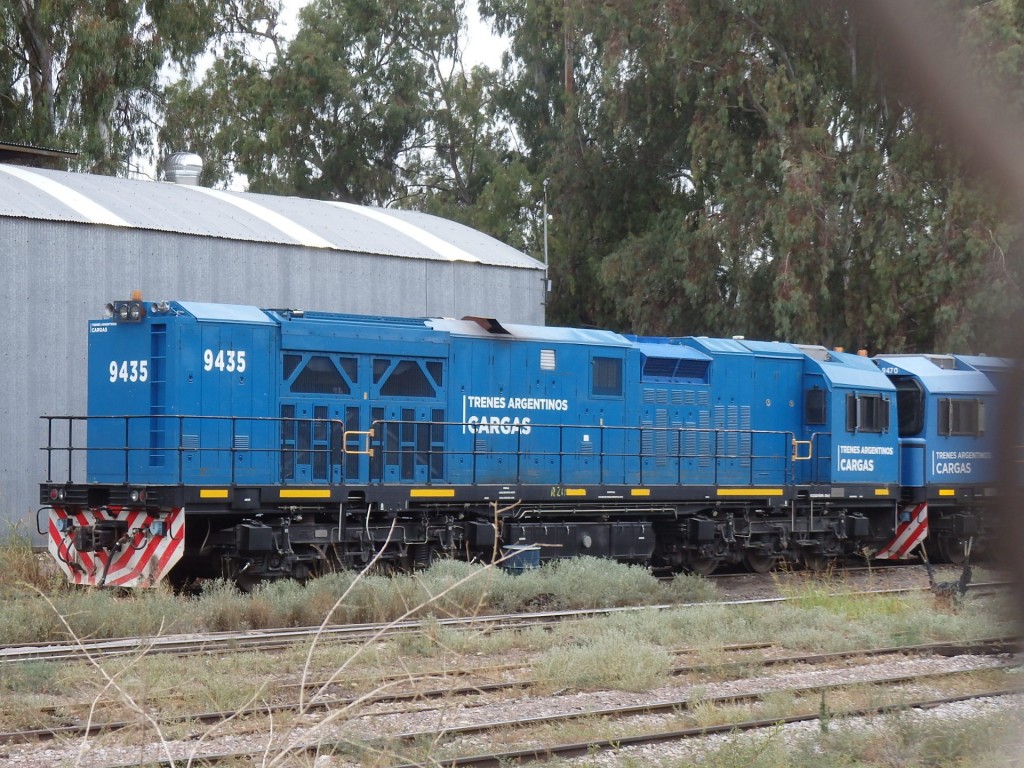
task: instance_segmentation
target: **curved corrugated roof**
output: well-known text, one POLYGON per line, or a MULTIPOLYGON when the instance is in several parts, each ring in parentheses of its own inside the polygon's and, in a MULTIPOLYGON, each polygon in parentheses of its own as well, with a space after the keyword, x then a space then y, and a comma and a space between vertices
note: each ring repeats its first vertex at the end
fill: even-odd
POLYGON ((235 240, 273 243, 419 259, 468 262, 494 266, 543 269, 542 263, 472 228, 428 214, 297 198, 226 191, 161 182, 143 181, 4 165, 0 164, 0 216, 113 226, 235 240))

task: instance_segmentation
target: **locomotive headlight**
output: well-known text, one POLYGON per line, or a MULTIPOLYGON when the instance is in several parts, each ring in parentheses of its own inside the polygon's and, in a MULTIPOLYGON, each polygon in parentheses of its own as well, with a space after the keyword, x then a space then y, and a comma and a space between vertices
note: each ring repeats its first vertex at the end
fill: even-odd
POLYGON ((143 503, 147 500, 147 495, 145 490, 137 489, 132 488, 129 492, 129 498, 132 503, 143 503))
POLYGON ((109 315, 119 322, 139 322, 146 316, 147 312, 145 304, 140 300, 133 300, 127 301, 116 301, 108 304, 106 308, 109 315))

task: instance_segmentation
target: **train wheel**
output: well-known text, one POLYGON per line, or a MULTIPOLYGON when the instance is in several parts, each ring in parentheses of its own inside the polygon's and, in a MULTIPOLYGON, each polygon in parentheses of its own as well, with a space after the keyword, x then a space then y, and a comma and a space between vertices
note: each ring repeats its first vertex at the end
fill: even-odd
POLYGON ((686 571, 702 576, 710 576, 716 569, 719 563, 719 559, 714 557, 693 557, 688 560, 685 566, 686 571))
POLYGON ((966 559, 964 543, 952 536, 940 536, 930 543, 926 539, 926 544, 929 556, 933 562, 957 565, 962 565, 966 559))
POLYGON ((743 564, 750 572, 762 574, 770 571, 775 564, 776 558, 771 555, 761 552, 748 550, 743 553, 743 564))

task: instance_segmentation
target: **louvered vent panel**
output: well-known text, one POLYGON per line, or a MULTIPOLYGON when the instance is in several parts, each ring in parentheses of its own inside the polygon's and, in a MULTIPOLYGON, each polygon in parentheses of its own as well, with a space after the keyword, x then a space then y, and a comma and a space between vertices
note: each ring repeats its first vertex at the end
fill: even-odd
POLYGON ((642 444, 641 449, 643 454, 648 456, 654 453, 654 434, 650 427, 653 427, 653 422, 649 420, 645 420, 641 422, 642 432, 642 444))
MULTIPOLYGON (((656 410, 655 426, 659 428, 656 434, 656 444, 657 464, 663 467, 666 463, 666 456, 668 449, 668 434, 665 428, 668 426, 668 416, 666 410, 660 408, 656 410)), ((661 394, 665 394, 663 390, 661 394)))
POLYGON ((672 421, 670 425, 671 429, 669 436, 669 444, 668 449, 670 454, 675 457, 679 456, 681 444, 681 432, 683 425, 681 421, 672 421))
POLYGON ((696 456, 697 452, 698 433, 695 431, 696 425, 690 421, 685 424, 685 430, 683 434, 684 444, 684 455, 688 458, 692 458, 696 456))
POLYGON ((699 443, 700 465, 703 469, 711 466, 713 433, 708 431, 711 427, 711 420, 709 411, 702 411, 699 415, 699 443))

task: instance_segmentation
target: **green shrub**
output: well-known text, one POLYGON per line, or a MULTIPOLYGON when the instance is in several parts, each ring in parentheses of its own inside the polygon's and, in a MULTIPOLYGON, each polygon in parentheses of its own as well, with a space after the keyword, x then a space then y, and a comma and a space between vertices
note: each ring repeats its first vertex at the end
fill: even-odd
POLYGON ((671 581, 664 584, 666 596, 665 602, 675 604, 709 602, 720 598, 718 591, 712 582, 700 576, 693 574, 678 574, 671 581))
POLYGON ((0 643, 7 644, 26 643, 64 638, 67 634, 57 614, 47 603, 40 599, 0 600, 0 643))
POLYGON ((234 584, 229 581, 219 579, 205 584, 201 595, 195 602, 198 612, 198 619, 202 627, 212 631, 222 631, 247 628, 245 609, 246 596, 242 595, 234 584))
POLYGON ((660 764, 671 767, 697 764, 709 768, 748 768, 753 765, 763 768, 819 768, 823 765, 865 768, 890 768, 894 766, 941 768, 972 768, 1019 765, 1019 759, 1014 754, 1019 738, 1020 718, 1015 714, 999 714, 951 720, 946 718, 932 720, 900 713, 872 720, 869 727, 835 720, 828 731, 785 738, 783 729, 773 729, 766 734, 730 737, 723 745, 685 762, 667 761, 660 764))
POLYGON ((5 665, 4 673, 0 678, 0 692, 9 693, 55 694, 61 693, 61 687, 59 683, 58 676, 60 669, 58 665, 44 661, 29 661, 21 663, 5 665))
POLYGON ((600 689, 613 689, 633 691, 649 690, 666 681, 673 659, 665 649, 621 629, 610 629, 594 635, 581 638, 577 644, 555 646, 542 655, 537 663, 537 676, 553 688, 600 689))
POLYGON ((34 551, 32 538, 20 524, 9 524, 7 529, 0 538, 0 597, 38 591, 46 593, 54 592, 64 585, 64 578, 50 560, 48 555, 39 555, 34 551))
POLYGON ((502 591, 495 594, 502 612, 544 607, 555 609, 573 609, 602 608, 645 603, 657 603, 666 599, 664 587, 647 569, 589 557, 549 561, 537 569, 527 571, 502 585, 502 591))

